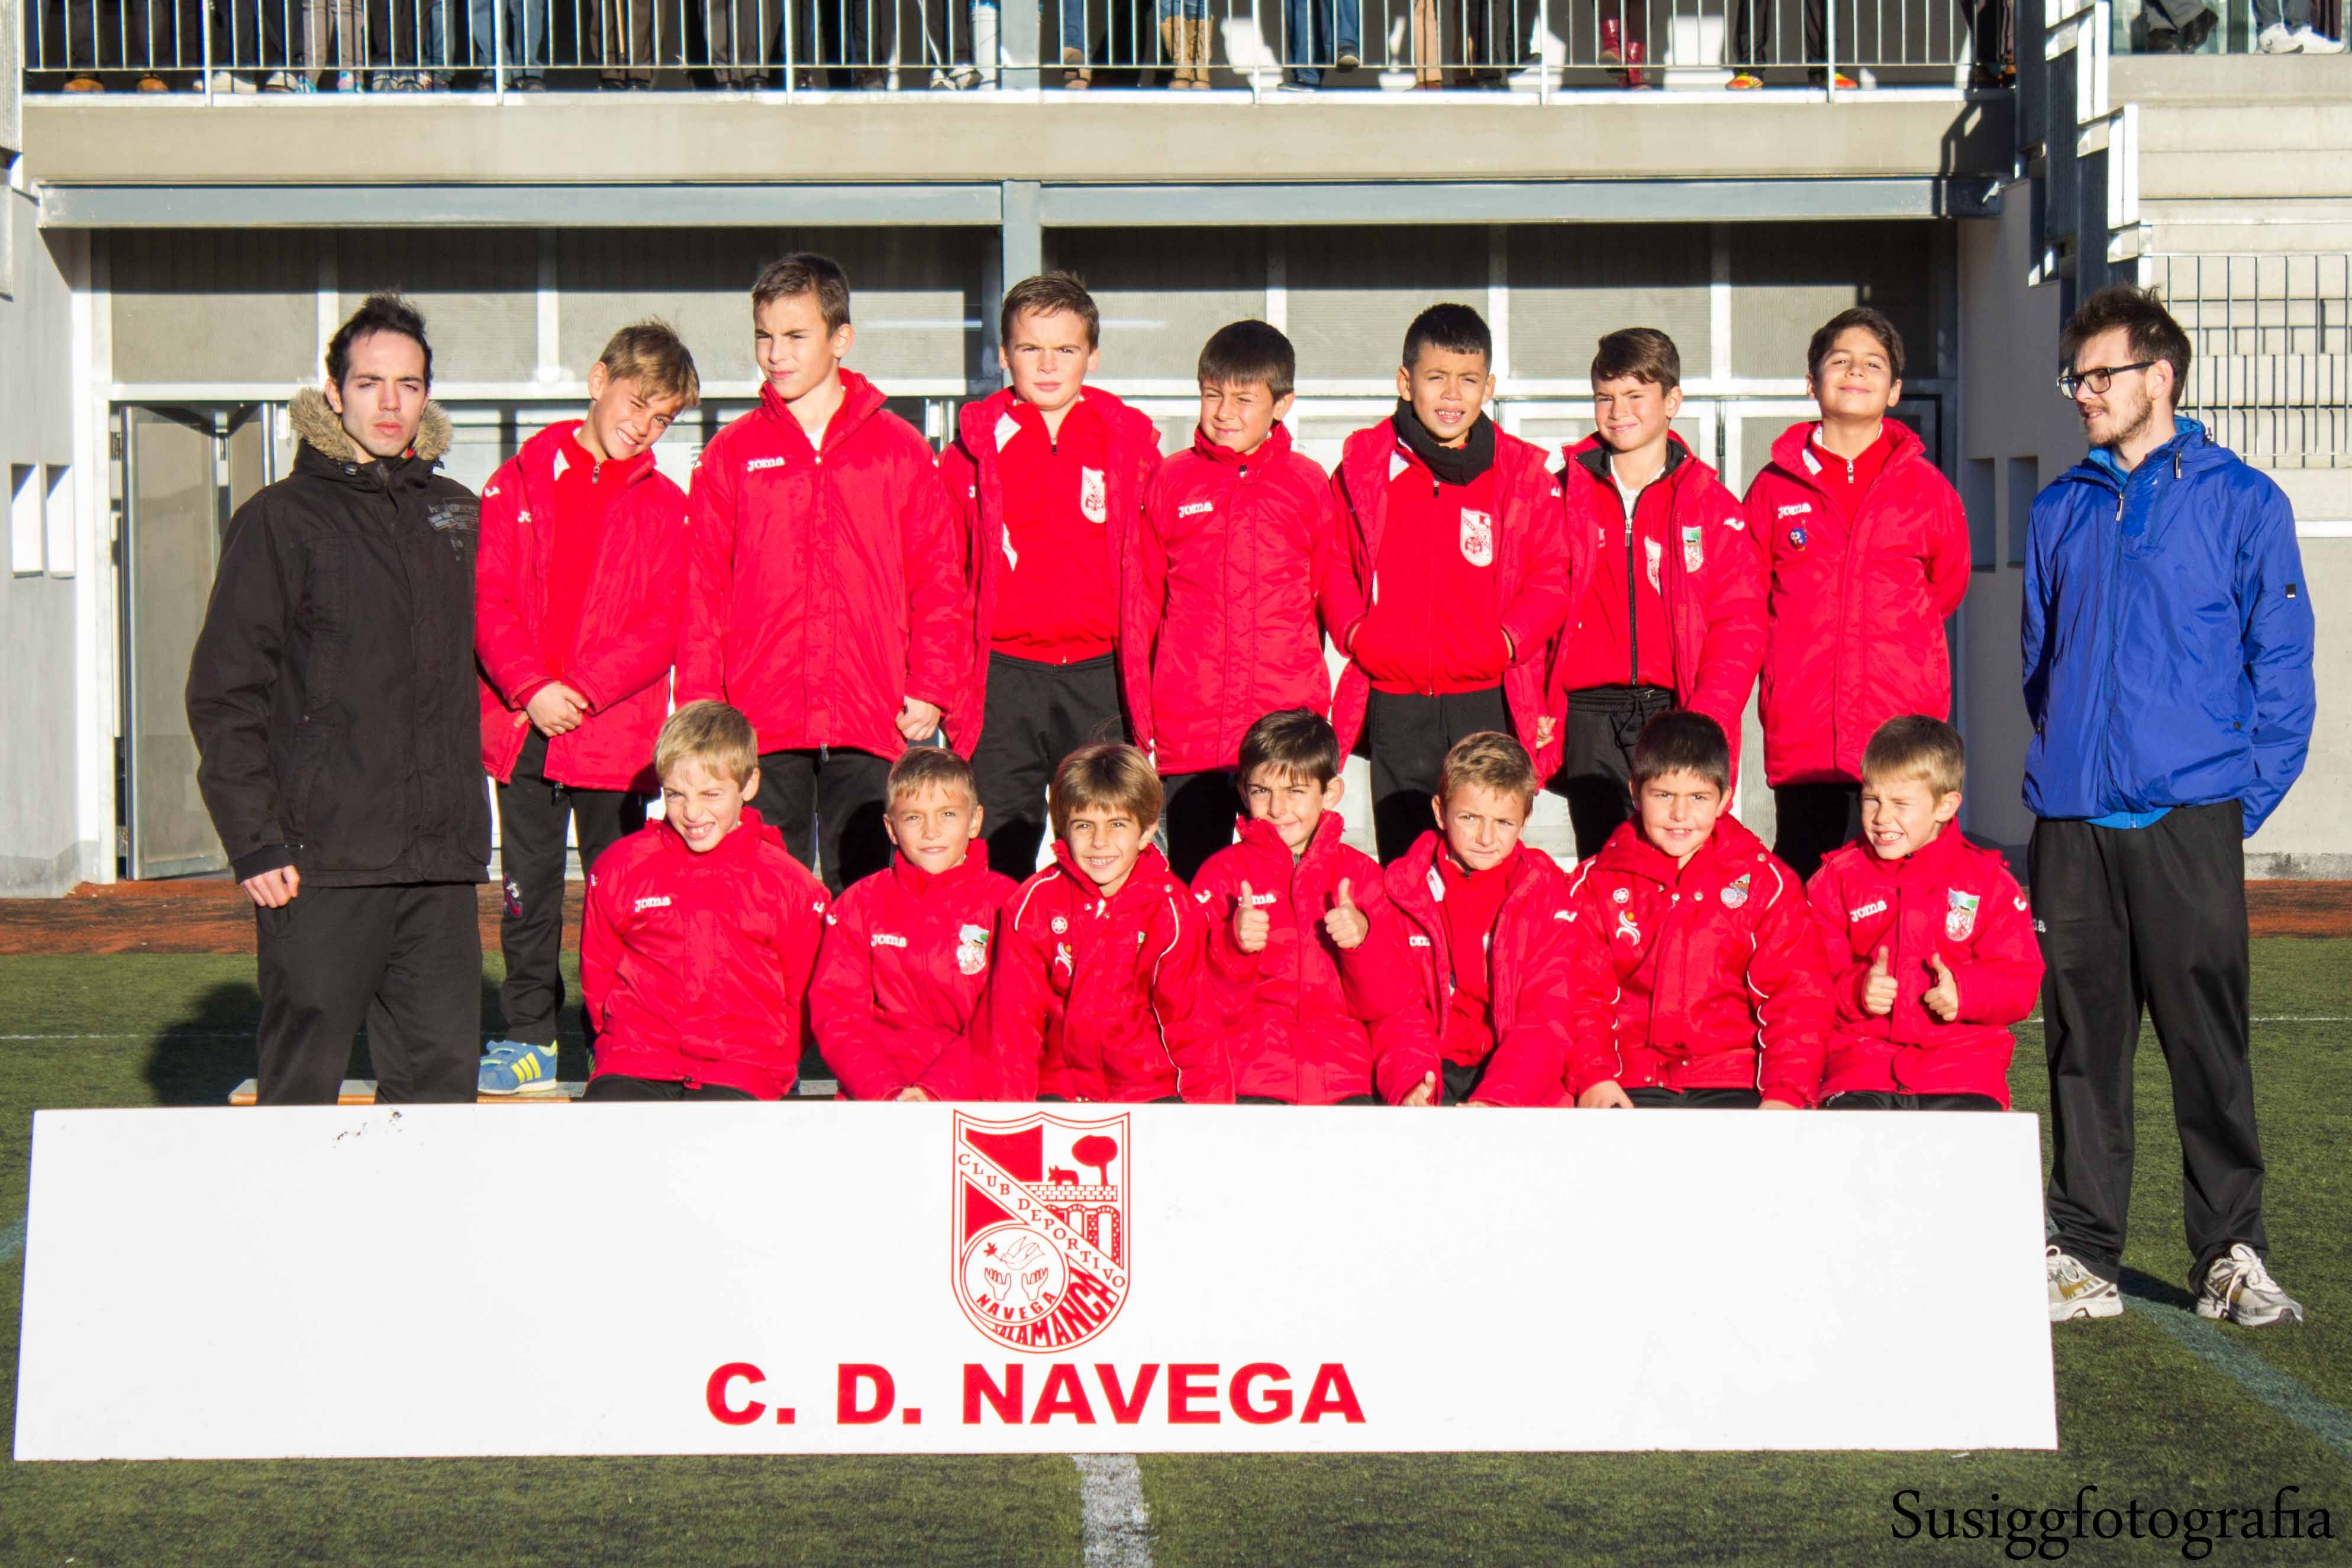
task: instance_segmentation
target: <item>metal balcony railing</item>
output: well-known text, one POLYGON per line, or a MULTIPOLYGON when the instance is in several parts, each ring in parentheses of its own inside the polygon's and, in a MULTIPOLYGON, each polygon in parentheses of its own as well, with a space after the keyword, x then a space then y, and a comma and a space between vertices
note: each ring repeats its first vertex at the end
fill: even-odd
POLYGON ((2140 258, 2142 279, 2161 290, 2168 309, 2190 336, 2196 357, 2180 403, 2181 412, 2205 422, 2216 438, 2251 461, 2275 468, 2352 468, 2352 254, 2153 254, 2140 258))
POLYGON ((1952 85, 1974 70, 1979 85, 1997 85, 2011 53, 2009 0, 1045 0, 1033 16, 982 0, 26 0, 23 58, 26 90, 245 93, 667 87, 743 90, 922 90, 1004 87, 1278 90, 1489 89, 1543 95, 1590 89, 1952 85))

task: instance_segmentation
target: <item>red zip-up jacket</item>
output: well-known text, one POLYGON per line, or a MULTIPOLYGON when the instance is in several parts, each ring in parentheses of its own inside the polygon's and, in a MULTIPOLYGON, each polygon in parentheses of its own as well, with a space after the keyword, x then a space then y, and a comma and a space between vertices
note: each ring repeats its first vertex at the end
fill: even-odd
POLYGON ((1971 844, 1950 824, 1937 837, 1903 860, 1883 861, 1859 841, 1831 852, 1808 885, 1811 901, 1832 934, 1832 992, 1838 1014, 1822 1085, 1822 1099, 1849 1090, 1983 1094, 2009 1108, 2008 1070, 2015 1044, 2010 1026, 2031 1016, 2045 967, 2027 900, 2000 855, 1971 844), (1948 1024, 1926 1009, 1922 998, 1936 984, 1930 955, 1939 955, 1954 978, 1959 999, 1958 1017, 1948 1024), (1864 989, 1881 947, 1898 988, 1894 1008, 1885 1018, 1870 1015, 1864 1006, 1864 989))
MULTIPOLYGON (((588 700, 591 710, 578 727, 549 740, 544 776, 581 790, 651 792, 658 787, 652 768, 654 741, 669 710, 669 687, 687 582, 688 510, 685 494, 656 468, 650 449, 625 464, 602 529, 570 657, 561 678, 588 700)), ((508 783, 528 736, 527 700, 553 678, 542 647, 554 535, 555 461, 571 447, 581 422, 572 419, 541 429, 495 472, 482 491, 475 637, 484 767, 497 780, 508 783)))
MULTIPOLYGON (((1668 623, 1676 705, 1717 720, 1730 742, 1735 780, 1745 710, 1765 654, 1764 578, 1739 501, 1677 437, 1669 437, 1672 447, 1664 475, 1643 490, 1638 508, 1666 507, 1665 548, 1660 563, 1659 584, 1668 623)), ((1596 574, 1591 569, 1601 531, 1621 529, 1623 508, 1608 464, 1608 449, 1596 435, 1565 449, 1562 477, 1578 610, 1569 620, 1570 636, 1596 574)), ((1566 660, 1556 661, 1549 712, 1564 716, 1569 698, 1566 660)), ((1646 562, 1634 563, 1633 571, 1646 573, 1646 562)))
POLYGON ((1031 876, 1007 901, 1000 917, 998 944, 985 1000, 984 1098, 1026 1101, 1044 1094, 1072 1100, 1146 1101, 1178 1096, 1189 1102, 1231 1103, 1233 1069, 1213 1005, 1201 996, 1204 924, 1200 907, 1155 847, 1147 846, 1120 891, 1107 899, 1077 866, 1065 841, 1055 840, 1055 864, 1031 876))
POLYGON ((908 744, 895 721, 908 696, 953 710, 964 690, 971 655, 971 609, 953 516, 941 491, 934 457, 919 432, 885 408, 883 394, 865 378, 843 370, 844 400, 815 450, 773 386, 762 385, 761 407, 728 424, 704 449, 692 484, 691 609, 679 638, 678 701, 724 697, 756 725, 761 752, 841 745, 895 760, 908 744))
POLYGON ((805 1000, 828 903, 824 887, 786 851, 779 832, 746 808, 738 827, 708 852, 698 854, 663 820, 626 837, 599 859, 591 875, 583 928, 581 978, 587 1006, 597 1026, 595 1073, 737 1089, 764 1100, 779 1099, 793 1089, 806 1030, 805 1000))
POLYGON ((1856 782, 1869 736, 1887 719, 1909 713, 1948 717, 1951 685, 1944 622, 1962 603, 1972 570, 1969 534, 1963 506, 1949 482, 1929 463, 1916 434, 1890 420, 1895 445, 1875 484, 1861 498, 1850 530, 1842 507, 1814 479, 1835 457, 1812 445, 1813 421, 1792 426, 1774 442, 1771 461, 1752 482, 1744 503, 1750 534, 1765 554, 1769 636, 1759 699, 1769 783, 1856 782))
MULTIPOLYGON (((960 556, 972 598, 972 637, 962 680, 948 722, 949 741, 961 755, 971 756, 982 724, 991 637, 1004 560, 1004 496, 997 453, 1013 434, 1011 411, 1018 399, 1009 387, 961 408, 956 437, 938 460, 941 489, 961 523, 960 556)), ((1105 478, 1107 547, 1111 569, 1118 668, 1132 722, 1139 692, 1148 687, 1149 629, 1141 617, 1139 521, 1143 494, 1160 463, 1160 437, 1151 418, 1105 391, 1090 387, 1080 394, 1105 428, 1109 455, 1105 478)))
POLYGON ((999 912, 1017 884, 988 867, 985 842, 975 838, 961 865, 933 875, 899 854, 888 868, 849 886, 830 909, 811 994, 811 1013, 821 1051, 849 1100, 888 1100, 913 1085, 940 1100, 977 1099, 970 1037, 988 977, 999 912))
MULTIPOLYGON (((1560 1103, 1564 1065, 1570 1041, 1567 1025, 1571 975, 1569 959, 1567 876, 1547 854, 1522 843, 1504 868, 1508 882, 1487 945, 1494 1048, 1475 1098, 1504 1106, 1551 1106, 1560 1103)), ((1383 872, 1389 898, 1404 921, 1406 943, 1433 1026, 1441 1030, 1453 997, 1453 959, 1443 904, 1444 882, 1436 863, 1444 839, 1433 829, 1383 872)))
MULTIPOLYGON (((1537 726, 1547 711, 1547 682, 1557 640, 1570 606, 1570 546, 1558 484, 1546 469, 1543 450, 1497 428, 1494 476, 1497 509, 1493 539, 1501 628, 1509 635, 1514 657, 1501 681, 1517 735, 1534 758, 1540 777, 1556 771, 1562 749, 1559 734, 1538 748, 1537 726)), ((1377 600, 1381 585, 1376 573, 1393 464, 1415 461, 1404 453, 1390 420, 1349 436, 1333 482, 1360 619, 1377 600)), ((1361 734, 1371 682, 1351 658, 1342 671, 1331 710, 1343 755, 1352 752, 1361 734)), ((1335 638, 1344 649, 1354 628, 1354 620, 1335 629, 1335 638)))
POLYGON ((1295 861, 1273 823, 1243 819, 1237 842, 1210 858, 1192 882, 1208 923, 1208 970, 1234 1061, 1235 1092, 1304 1105, 1327 1105, 1370 1092, 1394 1105, 1438 1068, 1437 1037, 1423 991, 1409 961, 1403 921, 1389 900, 1378 863, 1341 842, 1344 822, 1337 813, 1325 813, 1303 855, 1295 861), (1322 927, 1342 880, 1370 929, 1356 949, 1339 949, 1322 927), (1244 953, 1234 942, 1233 922, 1244 883, 1270 919, 1265 947, 1244 953))
POLYGON ((1277 425, 1257 450, 1244 458, 1197 434, 1192 449, 1166 458, 1145 493, 1137 585, 1139 626, 1148 676, 1131 677, 1128 687, 1137 739, 1164 774, 1235 767, 1243 734, 1262 715, 1299 706, 1328 714, 1332 684, 1324 649, 1324 628, 1349 625, 1362 615, 1346 563, 1331 484, 1320 467, 1293 448, 1287 427, 1277 425))
POLYGON ((1606 1079, 1626 1088, 1750 1088, 1800 1108, 1815 1103, 1833 1013, 1826 981, 1830 960, 1815 917, 1795 876, 1745 826, 1727 815, 1718 817, 1709 841, 1682 868, 1644 837, 1638 821, 1626 822, 1573 875, 1574 1044, 1566 1081, 1572 1097, 1606 1079))

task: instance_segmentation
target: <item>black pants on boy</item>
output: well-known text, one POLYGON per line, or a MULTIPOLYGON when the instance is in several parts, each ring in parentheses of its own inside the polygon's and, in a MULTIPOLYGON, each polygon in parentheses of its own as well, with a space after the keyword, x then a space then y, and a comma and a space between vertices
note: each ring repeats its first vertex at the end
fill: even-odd
MULTIPOLYGON (((507 970, 499 998, 509 1039, 541 1047, 555 1043, 564 995, 560 960, 564 914, 567 825, 575 833, 583 874, 619 839, 646 824, 647 797, 634 793, 576 789, 547 779, 544 774, 549 739, 532 726, 509 782, 497 786, 503 900, 500 942, 507 970)), ((593 1048, 593 1024, 583 1023, 593 1048)))
MULTIPOLYGON (((1785 51, 1776 52, 1776 0, 1729 0, 1730 16, 1728 52, 1725 61, 1735 70, 1759 74, 1770 65, 1798 63, 1788 59, 1785 51)), ((1802 62, 1825 78, 1823 64, 1827 58, 1826 0, 1802 0, 1802 62)))
POLYGON ((889 761, 852 748, 830 747, 764 753, 760 757, 761 786, 749 804, 781 832, 792 855, 819 875, 830 892, 836 896, 850 883, 887 867, 892 852, 885 823, 889 761))
POLYGON ((1379 860, 1384 865, 1402 857, 1423 834, 1435 826, 1430 802, 1437 793, 1444 755, 1464 737, 1485 731, 1514 733, 1507 704, 1499 685, 1466 693, 1439 695, 1370 693, 1365 722, 1369 748, 1373 816, 1379 860))
POLYGON ((1724 1109, 1758 1109, 1761 1102, 1761 1093, 1755 1089, 1723 1087, 1675 1090, 1660 1086, 1643 1086, 1627 1089, 1625 1092, 1635 1108, 1724 1109))
POLYGON ((2185 1229, 2197 1279, 2234 1243, 2267 1249, 2261 1202, 2265 1169, 2257 1134, 2250 1061, 2250 954, 2243 879, 2242 806, 2234 801, 2175 810, 2146 828, 2110 828, 2075 820, 2040 820, 2030 843, 2030 882, 2046 967, 2042 995, 2052 1098, 2052 1167, 2047 1203, 2055 1244, 2107 1279, 2116 1278, 2126 1240, 2134 1154, 2133 1068, 2143 1007, 2150 1017, 2168 1070, 2181 1149, 2185 1229))
POLYGON ((1906 1093, 1895 1091, 1853 1090, 1837 1093, 1822 1102, 1821 1110, 1860 1110, 2000 1111, 2000 1102, 1990 1096, 1969 1093, 1906 1093))
POLYGON ((481 1043, 481 947, 477 888, 468 882, 345 888, 305 886, 281 909, 257 908, 257 973, 263 1010, 257 1037, 259 1104, 334 1104, 360 1025, 366 1026, 380 1103, 471 1102, 475 1100, 481 1043))
POLYGON ((1089 742, 1127 741, 1114 655, 1059 666, 992 652, 982 732, 971 761, 992 868, 1020 880, 1032 873, 1047 828, 1046 791, 1055 772, 1068 753, 1089 742))
POLYGON ((1440 1059, 1439 1104, 1448 1106, 1463 1104, 1475 1095, 1492 1061, 1492 1052, 1477 1063, 1466 1064, 1440 1059))
POLYGON ((611 1102, 752 1101, 756 1097, 741 1089, 728 1086, 702 1084, 690 1087, 680 1081, 641 1079, 609 1073, 591 1079, 582 1096, 583 1101, 611 1102))
POLYGON ((1827 853, 1858 838, 1862 831, 1860 805, 1861 785, 1857 783, 1830 782, 1778 785, 1773 790, 1776 816, 1774 853, 1794 871, 1801 881, 1809 881, 1827 853))
POLYGON ((1674 692, 1658 687, 1614 685, 1571 691, 1563 732, 1564 760, 1549 786, 1568 800, 1579 860, 1597 853, 1617 827, 1634 815, 1630 787, 1633 752, 1643 727, 1656 715, 1675 709, 1674 692))
POLYGON ((1189 883, 1209 858, 1235 841, 1235 820, 1244 809, 1232 772, 1212 771, 1161 775, 1165 799, 1163 821, 1167 857, 1174 874, 1189 883))

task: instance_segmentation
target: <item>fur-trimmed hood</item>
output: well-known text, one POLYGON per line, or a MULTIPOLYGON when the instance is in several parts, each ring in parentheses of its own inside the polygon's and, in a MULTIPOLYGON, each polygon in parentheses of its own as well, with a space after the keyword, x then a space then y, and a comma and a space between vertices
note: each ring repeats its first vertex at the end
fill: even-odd
MULTIPOLYGON (((302 442, 336 462, 365 464, 375 460, 356 447, 320 388, 307 387, 297 392, 289 407, 289 423, 302 442)), ((446 455, 452 443, 452 426, 445 411, 437 403, 428 402, 412 447, 414 455, 430 463, 446 455)))

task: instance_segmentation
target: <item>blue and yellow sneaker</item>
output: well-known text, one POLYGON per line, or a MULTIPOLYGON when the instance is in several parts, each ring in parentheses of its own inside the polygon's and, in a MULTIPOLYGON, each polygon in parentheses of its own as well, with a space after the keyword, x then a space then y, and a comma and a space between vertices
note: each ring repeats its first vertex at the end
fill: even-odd
POLYGON ((505 1095, 555 1089, 558 1086, 556 1047, 552 1044, 533 1045, 509 1040, 498 1040, 490 1044, 478 1067, 478 1091, 482 1094, 505 1095))

